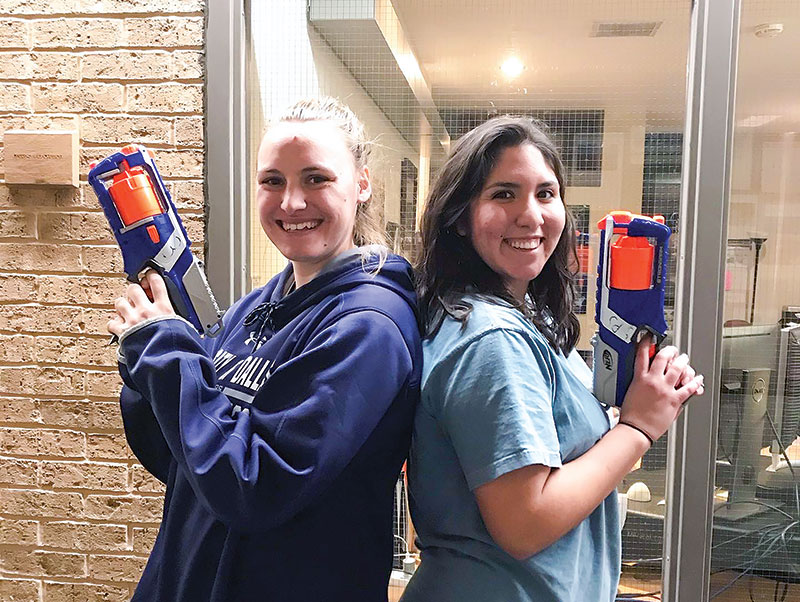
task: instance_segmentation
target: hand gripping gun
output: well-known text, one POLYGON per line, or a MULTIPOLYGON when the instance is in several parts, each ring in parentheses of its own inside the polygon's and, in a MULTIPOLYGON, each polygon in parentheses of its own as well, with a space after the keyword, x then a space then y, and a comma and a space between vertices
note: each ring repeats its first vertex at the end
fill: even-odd
POLYGON ((613 211, 597 223, 600 230, 600 258, 598 269, 595 318, 599 330, 592 340, 594 351, 594 394, 597 399, 610 405, 621 406, 632 379, 637 344, 648 333, 653 336, 654 343, 650 349, 650 358, 654 356, 657 346, 665 339, 667 328, 664 313, 665 280, 668 254, 667 244, 672 231, 665 224, 662 215, 651 218, 622 211, 613 211))
POLYGON ((213 336, 220 331, 222 314, 204 274, 202 263, 190 252, 191 243, 153 159, 153 153, 141 145, 131 145, 90 166, 89 179, 122 252, 124 270, 129 281, 139 283, 142 272, 149 268, 156 270, 164 279, 171 302, 176 313, 187 319, 202 334, 213 336))

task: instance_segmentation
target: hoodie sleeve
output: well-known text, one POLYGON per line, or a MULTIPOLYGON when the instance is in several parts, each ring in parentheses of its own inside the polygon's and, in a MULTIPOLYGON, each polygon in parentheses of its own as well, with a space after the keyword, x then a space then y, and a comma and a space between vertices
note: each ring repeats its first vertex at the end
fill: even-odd
MULTIPOLYGON (((123 384, 120 396, 120 407, 127 443, 144 468, 160 481, 166 484, 173 458, 155 417, 149 400, 144 397, 132 380, 125 362, 125 358, 120 349, 118 353, 118 368, 123 384)), ((120 346, 130 333, 146 326, 150 323, 166 319, 175 319, 171 316, 162 316, 146 321, 134 327, 120 337, 120 346)))
POLYGON ((269 529, 290 519, 324 491, 354 456, 412 376, 412 356, 396 324, 387 316, 375 310, 361 310, 346 314, 320 329, 299 354, 274 370, 260 390, 249 410, 232 414, 233 403, 217 389, 214 366, 193 329, 180 320, 165 320, 145 327, 127 337, 122 348, 131 381, 144 398, 148 399, 167 445, 204 505, 225 524, 252 529, 269 529))
MULTIPOLYGON (((125 433, 128 444, 145 469, 162 482, 166 483, 173 458, 155 417, 150 403, 139 392, 125 384, 122 389, 120 396, 120 405, 125 433)), ((120 363, 120 373, 127 372, 126 367, 120 363)), ((123 374, 123 381, 127 380, 123 374)))

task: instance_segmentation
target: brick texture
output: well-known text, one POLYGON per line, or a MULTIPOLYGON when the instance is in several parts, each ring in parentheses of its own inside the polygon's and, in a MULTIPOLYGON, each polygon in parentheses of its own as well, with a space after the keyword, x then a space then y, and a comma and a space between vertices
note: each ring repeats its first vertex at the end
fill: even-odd
POLYGON ((86 177, 89 163, 134 142, 150 146, 197 251, 204 242, 204 28, 206 0, 103 0, 0 0, 0 170, 0 479, 0 602, 121 602, 130 599, 156 537, 163 504, 164 486, 144 469, 127 446, 117 400, 121 384, 116 368, 116 348, 108 346, 107 323, 113 313, 113 299, 125 290, 122 259, 86 177), (78 131, 81 187, 5 186, 2 137, 10 129, 78 131))
POLYGON ((41 582, 36 580, 26 579, 20 579, 9 576, 0 579, 0 600, 14 602, 41 602, 40 594, 41 582))
POLYGON ((0 518, 0 544, 7 545, 37 545, 37 522, 29 520, 22 520, 4 519, 0 518))
POLYGON ((44 585, 44 601, 49 602, 124 602, 130 598, 130 592, 128 588, 88 583, 60 583, 47 581, 44 585))
POLYGON ((18 19, 0 18, 0 48, 5 49, 20 49, 28 47, 29 33, 28 22, 18 19))

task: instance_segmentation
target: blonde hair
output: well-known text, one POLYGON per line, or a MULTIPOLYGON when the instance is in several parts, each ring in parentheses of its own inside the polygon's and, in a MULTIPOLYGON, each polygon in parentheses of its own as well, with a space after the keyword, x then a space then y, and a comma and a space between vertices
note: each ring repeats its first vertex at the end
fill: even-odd
MULTIPOLYGON (((316 121, 326 121, 335 124, 342 132, 353 157, 356 168, 361 169, 367 166, 371 143, 367 138, 364 126, 348 106, 331 97, 301 99, 285 109, 274 118, 271 123, 295 121, 299 122, 316 121)), ((382 267, 388 253, 385 233, 373 211, 370 197, 367 202, 358 203, 354 224, 353 239, 356 246, 362 248, 362 261, 366 261, 370 255, 377 254, 379 258, 378 270, 382 267), (381 246, 379 251, 375 245, 381 246)))

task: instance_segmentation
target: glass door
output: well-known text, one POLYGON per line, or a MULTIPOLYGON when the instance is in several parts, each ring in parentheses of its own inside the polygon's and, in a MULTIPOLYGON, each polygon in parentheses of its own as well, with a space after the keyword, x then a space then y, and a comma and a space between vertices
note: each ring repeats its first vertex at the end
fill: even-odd
POLYGON ((719 420, 712 532, 710 599, 735 601, 800 600, 800 407, 800 272, 798 219, 800 204, 800 3, 788 1, 742 0, 731 181, 725 263, 719 420))
MULTIPOLYGON (((255 150, 269 114, 303 95, 334 95, 348 104, 361 118, 374 142, 371 169, 376 202, 392 248, 412 258, 417 247, 417 220, 431 182, 454 140, 494 114, 528 114, 545 122, 560 147, 568 173, 564 198, 575 216, 580 233, 581 290, 577 305, 582 333, 577 349, 591 362, 591 337, 594 333, 595 279, 599 241, 598 221, 612 209, 663 215, 673 231, 667 280, 667 316, 671 328, 680 223, 681 153, 685 121, 687 60, 692 2, 688 0, 537 0, 308 0, 278 0, 247 4, 247 98, 249 147, 255 150)), ((620 595, 646 597, 660 591, 667 455, 665 439, 656 445, 619 488, 626 502, 620 595)), ((252 218, 250 286, 260 286, 283 267, 284 261, 260 230, 258 218, 252 218)), ((398 484, 396 521, 397 561, 390 594, 396 600, 406 580, 402 559, 414 553, 413 526, 407 522, 402 481, 398 484)))

